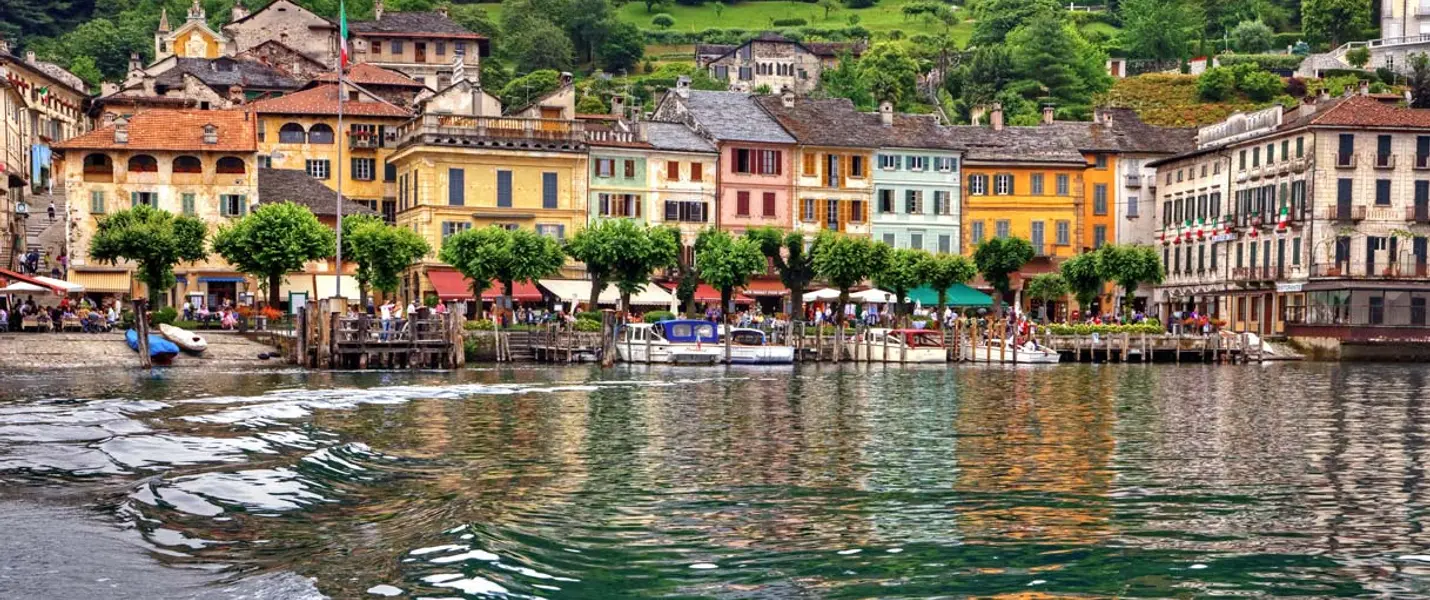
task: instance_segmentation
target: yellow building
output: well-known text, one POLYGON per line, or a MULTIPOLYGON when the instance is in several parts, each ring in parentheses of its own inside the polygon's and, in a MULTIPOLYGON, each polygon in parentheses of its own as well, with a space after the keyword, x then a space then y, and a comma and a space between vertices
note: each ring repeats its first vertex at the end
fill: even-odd
POLYGON ((1115 196, 1118 185, 1117 155, 1114 151, 1084 149, 1083 154, 1087 166, 1083 172, 1084 186, 1081 241, 1077 248, 1082 251, 1091 251, 1116 240, 1116 222, 1115 196))
POLYGON ((782 95, 757 97, 756 102, 799 142, 795 158, 793 188, 793 225, 809 236, 826 229, 859 236, 870 236, 870 219, 873 190, 872 165, 875 147, 881 144, 884 135, 881 127, 862 114, 846 99, 817 100, 796 98, 793 92, 787 90, 782 95))
POLYGON ((326 84, 292 94, 253 103, 246 109, 255 114, 259 162, 262 167, 302 170, 336 189, 340 174, 344 196, 381 213, 388 222, 396 222, 398 207, 395 169, 386 164, 395 150, 398 127, 412 117, 411 113, 362 90, 348 89, 343 104, 343 135, 338 136, 338 84, 326 84))
POLYGON ((166 8, 162 9, 159 24, 154 35, 154 56, 156 61, 171 56, 187 58, 216 58, 228 54, 229 40, 222 34, 212 29, 207 25, 205 12, 199 0, 195 0, 188 11, 186 22, 171 31, 166 8))

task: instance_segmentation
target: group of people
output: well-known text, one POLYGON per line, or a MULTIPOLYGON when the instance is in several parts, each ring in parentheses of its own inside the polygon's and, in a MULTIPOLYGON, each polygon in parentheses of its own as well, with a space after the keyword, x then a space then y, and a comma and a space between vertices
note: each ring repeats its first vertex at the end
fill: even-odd
POLYGON ((220 298, 217 309, 211 309, 201 300, 196 304, 187 300, 183 303, 181 313, 183 320, 201 323, 216 322, 222 329, 229 330, 238 328, 240 316, 237 310, 227 298, 220 298))
POLYGON ((77 323, 81 331, 87 333, 97 333, 108 331, 118 323, 121 317, 121 313, 118 303, 113 301, 106 302, 104 306, 98 306, 87 297, 76 300, 64 298, 55 306, 39 306, 32 296, 12 309, 0 308, 0 328, 17 331, 23 328, 25 319, 33 318, 36 327, 42 331, 63 331, 65 323, 77 323))
POLYGON ((67 275, 68 257, 62 251, 57 258, 53 259, 47 250, 42 256, 37 249, 32 249, 22 256, 19 267, 22 274, 49 276, 56 279, 62 279, 67 275))

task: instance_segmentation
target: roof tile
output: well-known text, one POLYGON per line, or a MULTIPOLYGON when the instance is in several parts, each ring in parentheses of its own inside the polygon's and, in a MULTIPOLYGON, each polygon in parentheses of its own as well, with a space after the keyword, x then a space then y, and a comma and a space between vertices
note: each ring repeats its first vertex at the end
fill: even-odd
MULTIPOLYGON (((267 114, 323 115, 336 115, 338 110, 338 86, 334 84, 327 84, 279 97, 257 101, 247 106, 251 111, 267 114)), ((342 111, 346 115, 376 117, 406 118, 412 116, 410 112, 369 95, 366 101, 343 101, 342 111)))
POLYGON ((103 127, 55 145, 56 149, 105 149, 197 151, 218 152, 254 152, 257 148, 253 118, 243 111, 220 111, 152 109, 137 113, 128 120, 128 142, 121 144, 114 141, 114 125, 103 127), (215 145, 203 143, 203 127, 208 124, 217 125, 218 141, 215 145))

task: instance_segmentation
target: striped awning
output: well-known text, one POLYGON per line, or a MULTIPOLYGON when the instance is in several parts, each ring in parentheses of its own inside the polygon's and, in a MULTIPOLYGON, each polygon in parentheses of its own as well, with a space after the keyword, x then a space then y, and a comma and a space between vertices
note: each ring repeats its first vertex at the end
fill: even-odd
POLYGON ((126 294, 131 293, 132 283, 131 273, 127 271, 88 271, 70 270, 68 281, 82 286, 89 293, 103 293, 126 294))

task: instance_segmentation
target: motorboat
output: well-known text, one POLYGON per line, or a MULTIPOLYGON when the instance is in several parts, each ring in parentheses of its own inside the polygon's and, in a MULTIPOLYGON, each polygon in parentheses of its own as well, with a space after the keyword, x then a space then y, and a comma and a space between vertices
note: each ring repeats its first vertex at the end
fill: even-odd
POLYGON ((701 320, 674 319, 652 323, 642 323, 630 324, 623 327, 621 337, 616 345, 619 358, 623 361, 638 363, 714 364, 724 357, 715 323, 701 320))
POLYGON ((1041 364, 1058 363, 1061 357, 1058 352, 1041 345, 1031 340, 1020 345, 1011 343, 1007 340, 999 339, 993 339, 983 344, 977 345, 972 345, 966 342, 962 343, 962 354, 963 360, 973 362, 991 362, 1041 364))
MULTIPOLYGON (((733 364, 792 364, 794 360, 794 348, 790 346, 773 345, 769 344, 765 332, 752 328, 731 328, 730 333, 730 349, 729 362, 733 364)), ((722 346, 720 350, 723 356, 724 351, 722 346)))
MULTIPOLYGON (((173 343, 156 334, 150 333, 148 337, 148 346, 151 362, 156 365, 169 365, 179 352, 179 347, 173 343)), ((139 333, 134 329, 128 329, 125 335, 126 344, 134 351, 139 352, 139 333)))
POLYGON ((182 350, 191 354, 201 354, 208 348, 205 338, 187 330, 168 324, 160 324, 158 327, 163 337, 176 345, 182 350))
POLYGON ((860 347, 856 351, 874 361, 920 363, 941 363, 947 361, 947 347, 944 345, 942 331, 919 329, 893 329, 871 328, 849 342, 860 347))

